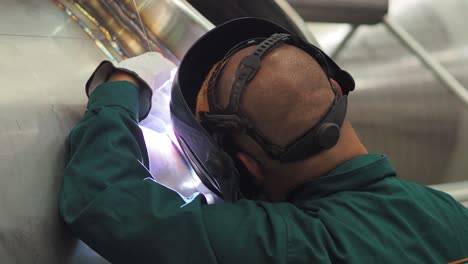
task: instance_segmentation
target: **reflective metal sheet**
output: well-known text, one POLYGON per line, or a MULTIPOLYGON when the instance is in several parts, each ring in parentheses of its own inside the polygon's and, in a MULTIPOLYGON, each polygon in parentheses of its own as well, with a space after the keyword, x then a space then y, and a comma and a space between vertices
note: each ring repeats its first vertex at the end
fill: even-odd
MULTIPOLYGON (((62 181, 66 150, 66 138, 69 131, 84 114, 87 99, 84 90, 84 83, 101 60, 108 58, 117 60, 146 51, 145 43, 135 27, 125 32, 117 31, 115 36, 80 6, 71 1, 26 1, 2 0, 0 4, 0 75, 4 85, 0 99, 0 143, 2 147, 0 154, 0 166, 3 172, 0 181, 0 263, 108 263, 74 237, 61 220, 58 213, 58 194, 62 181), (125 39, 127 44, 119 46, 125 39)), ((153 171, 162 182, 186 195, 204 189, 194 179, 181 156, 172 145, 170 138, 165 134, 152 131, 144 134, 148 141, 157 140, 157 144, 166 144, 172 153, 162 153, 156 144, 152 144, 150 155, 161 155, 175 162, 169 167, 162 163, 153 164, 153 171), (175 173, 188 181, 170 177, 175 173), (172 173, 167 168, 176 168, 172 173), (164 166, 166 173, 160 170, 164 166)), ((184 11, 177 1, 159 1, 181 11, 169 10, 177 21, 172 21, 167 17, 161 28, 167 31, 160 34, 167 37, 167 47, 154 41, 152 49, 158 48, 168 57, 177 61, 177 54, 182 53, 204 30, 205 25, 193 21, 194 14, 188 15, 189 9, 184 11)), ((134 22, 135 15, 130 6, 122 15, 120 27, 130 26, 130 20, 134 22)), ((149 8, 147 2, 137 1, 141 9, 149 8)), ((99 1, 85 1, 90 5, 99 1)), ((107 14, 110 20, 115 18, 107 14)))
MULTIPOLYGON (((106 59, 104 55, 68 15, 62 12, 50 1, 29 1, 1 0, 0 5, 0 78, 2 82, 2 95, 0 99, 0 166, 1 170, 0 183, 0 264, 19 263, 69 263, 76 248, 80 246, 58 216, 58 192, 62 182, 64 160, 66 155, 65 140, 70 129, 82 115, 86 105, 86 97, 83 91, 83 84, 99 60, 106 59)), ((88 260, 86 263, 97 263, 88 260)))
POLYGON ((176 63, 180 60, 182 56, 192 43, 213 26, 213 25, 184 0, 156 0, 152 1, 134 0, 117 1, 113 0, 99 1, 77 0, 52 0, 80 19, 80 23, 94 30, 89 34, 92 38, 101 42, 113 57, 117 61, 127 57, 132 57, 148 51, 155 51, 163 53, 166 57, 176 63))

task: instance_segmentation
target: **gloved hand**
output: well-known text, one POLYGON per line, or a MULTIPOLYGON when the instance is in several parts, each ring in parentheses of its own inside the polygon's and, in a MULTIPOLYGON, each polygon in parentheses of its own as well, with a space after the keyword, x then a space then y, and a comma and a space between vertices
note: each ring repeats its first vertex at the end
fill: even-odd
POLYGON ((111 61, 103 61, 96 69, 86 84, 86 92, 88 96, 94 91, 97 86, 107 81, 110 75, 116 71, 122 71, 130 74, 138 80, 139 84, 139 118, 141 122, 150 112, 153 92, 161 88, 164 83, 171 77, 171 70, 177 67, 170 61, 163 57, 160 53, 154 52, 148 52, 141 55, 124 60, 114 65, 111 61))

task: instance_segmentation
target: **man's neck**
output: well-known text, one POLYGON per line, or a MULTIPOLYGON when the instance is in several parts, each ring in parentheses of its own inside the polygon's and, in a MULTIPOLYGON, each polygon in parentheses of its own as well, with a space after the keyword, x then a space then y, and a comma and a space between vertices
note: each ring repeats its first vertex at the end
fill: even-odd
POLYGON ((275 194, 273 195, 269 195, 272 200, 279 201, 284 201, 289 192, 308 181, 318 178, 327 174, 332 170, 345 162, 364 154, 368 153, 351 126, 349 122, 345 122, 342 129, 342 134, 339 141, 336 146, 316 156, 310 158, 300 163, 296 163, 286 164, 282 167, 280 175, 277 177, 277 181, 275 185, 270 187, 269 193, 275 194), (278 188, 274 190, 276 186, 278 188))

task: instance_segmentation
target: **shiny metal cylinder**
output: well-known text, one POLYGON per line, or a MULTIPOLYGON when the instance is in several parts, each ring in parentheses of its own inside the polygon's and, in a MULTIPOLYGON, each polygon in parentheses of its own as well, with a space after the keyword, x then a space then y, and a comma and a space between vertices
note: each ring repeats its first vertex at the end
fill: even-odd
MULTIPOLYGON (((4 85, 0 103, 0 141, 2 148, 0 155, 0 166, 2 170, 0 181, 0 263, 78 264, 85 263, 94 264, 107 262, 75 237, 60 219, 58 209, 58 194, 62 183, 63 169, 67 155, 66 140, 68 133, 83 115, 87 100, 84 91, 84 84, 100 61, 107 59, 116 61, 145 52, 149 49, 160 51, 168 58, 177 62, 191 44, 212 26, 209 22, 182 0, 136 1, 136 8, 133 1, 69 1, 1 0, 0 7, 0 75, 4 85), (141 28, 140 19, 148 28, 141 28), (137 8, 141 16, 136 13, 137 8)), ((176 181, 181 193, 189 195, 197 189, 197 182, 182 180, 192 176, 177 152, 165 153, 166 161, 172 159, 183 165, 175 167, 164 166, 167 173, 179 173, 182 179, 176 180, 168 175, 159 179, 171 187, 176 181)), ((144 135, 159 144, 172 144, 167 136, 151 132, 144 135)), ((153 168, 158 169, 167 163, 160 162, 153 168)), ((157 155, 162 149, 158 148, 149 155, 157 155)))

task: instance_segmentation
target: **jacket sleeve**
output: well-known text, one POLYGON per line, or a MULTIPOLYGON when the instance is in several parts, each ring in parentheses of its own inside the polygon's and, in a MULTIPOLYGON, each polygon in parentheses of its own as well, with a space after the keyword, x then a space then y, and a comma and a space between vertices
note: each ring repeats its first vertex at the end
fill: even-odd
POLYGON ((136 87, 127 82, 109 82, 99 86, 91 95, 85 115, 69 134, 69 155, 64 172, 64 181, 60 196, 60 210, 61 216, 75 234, 97 252, 113 263, 285 263, 287 246, 285 225, 275 206, 271 204, 251 201, 241 201, 231 204, 207 205, 202 195, 196 195, 187 202, 175 192, 153 181, 148 168, 148 157, 142 133, 138 125, 138 95, 136 87))

